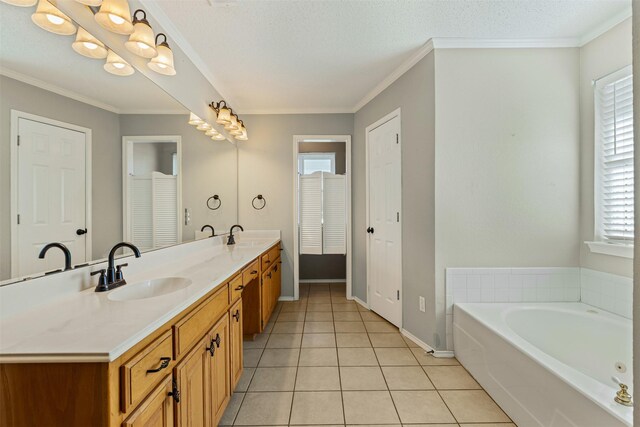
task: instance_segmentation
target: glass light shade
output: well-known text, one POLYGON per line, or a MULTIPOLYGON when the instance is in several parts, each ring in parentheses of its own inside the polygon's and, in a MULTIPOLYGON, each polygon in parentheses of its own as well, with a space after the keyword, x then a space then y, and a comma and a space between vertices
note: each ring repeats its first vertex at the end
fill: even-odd
POLYGON ((229 131, 230 134, 234 136, 237 136, 242 134, 244 127, 244 125, 239 120, 238 124, 238 128, 234 130, 229 131))
POLYGON ((136 19, 134 14, 134 32, 130 35, 129 39, 125 44, 126 48, 131 52, 141 57, 149 59, 153 58, 157 55, 157 51, 155 47, 154 32, 146 19, 136 19))
POLYGON ((108 54, 104 68, 109 73, 119 76, 128 76, 134 73, 134 68, 113 51, 109 50, 108 54))
POLYGON ((170 48, 166 42, 162 42, 156 46, 157 52, 157 56, 152 59, 148 64, 149 68, 158 73, 163 75, 172 76, 176 74, 176 71, 174 67, 174 63, 173 54, 170 48))
POLYGON ((239 135, 235 136, 235 139, 238 140, 244 141, 248 140, 248 136, 246 128, 243 128, 242 133, 239 135))
POLYGON ((102 1, 103 0, 75 0, 79 3, 89 6, 96 7, 101 5, 102 1))
POLYGON ((230 122, 226 125, 224 126, 225 130, 231 131, 239 129, 238 128, 238 124, 237 117, 234 113, 230 118, 230 122))
POLYGON ((102 59, 106 58, 108 53, 105 45, 81 27, 79 26, 76 39, 72 44, 72 48, 79 54, 92 59, 102 59))
POLYGON ((212 127, 210 124, 206 123, 202 123, 202 124, 197 125, 196 129, 202 131, 207 131, 213 128, 212 127))
POLYGON ((220 124, 225 125, 229 124, 231 119, 230 120, 231 114, 230 109, 225 107, 221 107, 218 112, 217 117, 216 123, 220 124))
POLYGON ((21 7, 30 7, 34 6, 37 2, 37 0, 1 0, 1 1, 10 5, 21 7))
POLYGON ((192 125, 196 125, 196 126, 201 124, 205 122, 204 121, 198 117, 198 116, 191 112, 190 115, 189 119, 188 124, 192 125))
POLYGON ((226 137, 223 135, 219 133, 218 134, 211 137, 212 140, 220 141, 222 140, 226 140, 226 137))
POLYGON ((104 28, 110 31, 118 34, 129 35, 133 33, 134 29, 131 19, 131 15, 129 5, 127 0, 103 0, 103 1, 98 12, 95 16, 95 20, 104 28))
POLYGON ((208 130, 205 133, 206 136, 214 136, 218 134, 218 132, 214 129, 213 128, 208 130))
POLYGON ((71 35, 76 32, 76 28, 69 17, 55 7, 55 1, 51 2, 44 0, 39 0, 36 11, 32 15, 32 21, 41 28, 50 32, 61 35, 71 35))

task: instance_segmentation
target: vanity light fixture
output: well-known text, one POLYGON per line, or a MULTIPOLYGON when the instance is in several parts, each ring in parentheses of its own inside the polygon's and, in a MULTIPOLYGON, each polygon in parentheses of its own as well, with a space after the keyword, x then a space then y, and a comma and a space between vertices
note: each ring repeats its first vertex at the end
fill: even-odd
POLYGON ((229 124, 231 119, 231 110, 224 100, 222 100, 217 103, 213 101, 209 106, 215 111, 217 116, 216 123, 223 125, 229 124))
POLYGON ((101 5, 102 4, 102 0, 75 0, 79 3, 92 7, 97 7, 101 5))
POLYGON ((83 28, 79 26, 76 39, 72 44, 72 48, 79 54, 92 59, 103 59, 107 57, 107 49, 103 43, 97 39, 83 28))
POLYGON ((1 1, 10 5, 21 7, 31 7, 35 5, 36 5, 37 1, 38 0, 0 0, 1 1))
POLYGON ((173 53, 167 42, 166 34, 160 33, 155 38, 157 54, 148 64, 149 68, 158 73, 163 75, 172 76, 176 74, 174 63, 173 53), (159 43, 157 42, 160 37, 164 38, 163 42, 159 43))
POLYGON ((131 52, 141 57, 149 59, 154 58, 158 53, 155 47, 153 30, 146 18, 146 12, 141 9, 137 9, 133 15, 133 26, 134 30, 125 44, 125 47, 131 52), (142 14, 142 18, 138 18, 138 14, 142 14))
POLYGON ((237 115, 232 113, 230 117, 230 121, 228 124, 224 126, 225 130, 230 131, 234 131, 238 129, 238 117, 237 115))
POLYGON ((217 135, 218 133, 215 129, 211 128, 212 129, 206 130, 205 135, 210 137, 213 136, 217 135))
POLYGON ((48 1, 46 0, 39 0, 36 11, 32 15, 32 21, 41 28, 52 33, 62 35, 71 35, 76 32, 76 28, 69 17, 55 7, 55 0, 48 1))
POLYGON ((218 133, 215 135, 211 136, 211 139, 214 140, 219 141, 226 140, 226 137, 223 135, 219 133, 218 133))
POLYGON ((204 122, 198 125, 197 125, 196 129, 202 131, 207 131, 213 128, 212 127, 209 123, 204 122))
POLYGON ((131 15, 129 5, 127 0, 103 0, 99 10, 94 16, 96 21, 104 28, 110 31, 118 34, 129 35, 134 32, 134 27, 131 21, 131 15))
POLYGON ((197 126, 203 123, 204 123, 204 121, 198 117, 198 116, 191 112, 190 111, 190 115, 189 119, 188 124, 197 126))
POLYGON ((134 73, 134 68, 113 51, 109 49, 104 69, 110 73, 119 76, 128 76, 134 73))
POLYGON ((248 134, 243 122, 241 120, 239 121, 240 127, 240 133, 236 135, 234 133, 234 138, 237 140, 245 141, 248 140, 248 134))

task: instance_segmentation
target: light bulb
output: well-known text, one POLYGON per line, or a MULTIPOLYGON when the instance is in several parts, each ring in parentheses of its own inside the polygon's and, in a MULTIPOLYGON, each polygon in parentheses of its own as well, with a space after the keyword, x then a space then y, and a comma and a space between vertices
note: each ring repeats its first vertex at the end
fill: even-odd
POLYGON ((48 21, 55 25, 60 25, 64 23, 65 22, 63 18, 51 14, 47 14, 46 17, 48 21))

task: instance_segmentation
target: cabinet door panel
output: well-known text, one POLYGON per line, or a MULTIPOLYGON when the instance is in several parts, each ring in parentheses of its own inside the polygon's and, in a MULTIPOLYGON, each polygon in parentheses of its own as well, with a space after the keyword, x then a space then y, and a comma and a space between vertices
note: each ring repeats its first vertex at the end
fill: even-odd
POLYGON ((176 406, 176 423, 178 427, 195 426, 208 426, 211 424, 210 419, 211 412, 209 395, 210 381, 210 376, 209 372, 211 355, 207 348, 210 344, 209 336, 205 336, 187 356, 175 367, 175 377, 180 393, 180 401, 176 406))
POLYGON ((212 329, 210 333, 210 338, 214 341, 215 349, 214 356, 210 358, 211 399, 212 405, 212 417, 216 426, 220 420, 229 401, 231 390, 230 384, 231 374, 229 339, 229 318, 226 314, 220 320, 212 329))
POLYGON ((231 353, 231 389, 234 390, 242 373, 243 367, 243 318, 242 301, 240 298, 230 310, 230 339, 231 343, 230 347, 231 353))
POLYGON ((272 286, 272 279, 273 275, 271 269, 263 273, 262 280, 261 293, 262 315, 262 328, 267 324, 271 314, 272 286))
POLYGON ((123 427, 173 427, 174 423, 174 401, 170 394, 172 390, 172 376, 168 375, 155 390, 154 389, 138 408, 134 411, 128 419, 123 423, 123 427))

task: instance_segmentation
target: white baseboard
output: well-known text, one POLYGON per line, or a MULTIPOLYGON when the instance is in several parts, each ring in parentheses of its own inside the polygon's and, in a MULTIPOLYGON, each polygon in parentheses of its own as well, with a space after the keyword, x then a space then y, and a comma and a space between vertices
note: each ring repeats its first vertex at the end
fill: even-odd
POLYGON ((294 297, 292 296, 280 296, 278 300, 281 301, 295 301, 294 297))
POLYGON ((352 295, 352 299, 356 301, 359 304, 365 308, 369 309, 370 308, 369 305, 357 297, 353 296, 352 295))
POLYGON ((426 351, 429 352, 433 352, 432 355, 438 358, 453 358, 454 356, 453 351, 438 351, 434 349, 430 346, 419 339, 405 329, 400 329, 401 333, 413 341, 426 351))
POLYGON ((301 279, 300 278, 299 283, 317 284, 332 283, 346 283, 346 279, 301 279))

